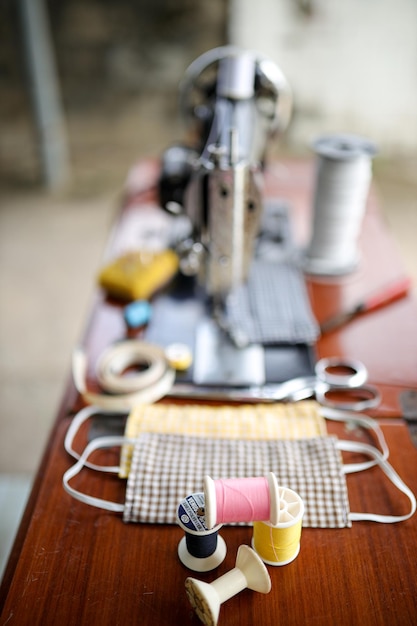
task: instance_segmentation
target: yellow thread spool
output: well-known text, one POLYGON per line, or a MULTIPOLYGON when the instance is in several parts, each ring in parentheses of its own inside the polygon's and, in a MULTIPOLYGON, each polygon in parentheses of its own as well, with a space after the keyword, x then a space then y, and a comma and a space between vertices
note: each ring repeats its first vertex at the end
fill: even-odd
POLYGON ((279 487, 279 508, 278 523, 274 525, 269 522, 253 522, 253 530, 252 547, 266 564, 276 566, 286 565, 294 560, 298 555, 300 548, 300 542, 302 523, 302 519, 304 512, 304 504, 300 496, 295 492, 287 488, 279 487))

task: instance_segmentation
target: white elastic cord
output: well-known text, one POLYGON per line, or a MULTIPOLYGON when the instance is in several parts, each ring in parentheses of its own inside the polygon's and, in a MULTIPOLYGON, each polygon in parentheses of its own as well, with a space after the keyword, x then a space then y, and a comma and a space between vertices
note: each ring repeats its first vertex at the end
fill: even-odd
MULTIPOLYGON (((362 414, 349 413, 345 411, 339 411, 325 407, 321 407, 321 414, 327 419, 359 425, 366 429, 373 431, 380 446, 383 458, 387 459, 389 455, 389 449, 382 431, 378 424, 374 419, 362 414)), ((69 427, 65 437, 64 444, 65 449, 70 455, 76 459, 80 459, 80 454, 75 451, 73 447, 73 441, 81 425, 93 415, 107 413, 98 406, 89 406, 80 410, 74 417, 72 422, 69 427)), ((350 463, 343 468, 346 474, 365 470, 377 464, 376 460, 357 463, 350 463)), ((86 467, 97 470, 103 469, 92 463, 86 462, 86 467)), ((120 412, 121 417, 126 415, 128 411, 120 412)), ((111 411, 107 414, 112 414, 116 411, 111 411)))
POLYGON ((74 350, 72 362, 73 377, 76 388, 86 403, 97 406, 104 410, 118 412, 128 411, 134 406, 140 404, 152 404, 166 395, 173 386, 175 379, 175 370, 170 367, 159 347, 131 340, 107 349, 102 355, 105 360, 99 368, 100 382, 105 390, 113 392, 119 381, 119 389, 128 387, 131 392, 112 395, 89 392, 86 385, 87 362, 84 350, 80 346, 74 350), (148 365, 150 370, 137 374, 133 379, 133 383, 122 383, 122 375, 118 375, 123 364, 132 366, 135 362, 148 365), (107 374, 109 380, 107 385, 107 374))
MULTIPOLYGON (((66 433, 64 441, 64 448, 73 458, 80 459, 80 454, 74 450, 73 445, 74 439, 82 424, 95 414, 107 414, 100 407, 94 406, 89 406, 80 410, 74 417, 66 433)), ((85 466, 91 469, 108 472, 113 472, 115 473, 119 471, 119 467, 101 466, 86 461, 85 466)), ((120 414, 121 418, 127 414, 126 412, 120 414)), ((113 415, 115 412, 109 412, 108 415, 113 415)))
MULTIPOLYGON (((407 486, 394 469, 375 447, 370 445, 346 440, 339 440, 337 444, 338 449, 342 451, 356 452, 368 455, 372 457, 376 464, 380 466, 382 470, 393 484, 403 493, 408 497, 411 503, 411 509, 408 514, 400 516, 396 516, 354 512, 349 514, 349 519, 353 521, 371 521, 385 523, 393 523, 403 521, 408 519, 416 512, 416 499, 413 493, 407 486)), ((345 464, 343 467, 345 474, 347 466, 345 464)))
MULTIPOLYGON (((124 508, 124 504, 109 501, 86 494, 75 489, 69 485, 69 481, 78 474, 87 464, 87 460, 90 454, 97 449, 123 445, 128 442, 134 444, 135 440, 126 438, 121 436, 110 436, 108 437, 100 437, 92 441, 88 444, 76 463, 67 470, 63 476, 63 485, 66 492, 78 500, 89 505, 115 512, 123 512, 124 508)), ((102 471, 111 472, 115 473, 119 471, 119 467, 95 466, 102 471)))
MULTIPOLYGON (((320 409, 322 416, 333 421, 346 422, 347 424, 358 425, 366 429, 374 432, 378 443, 381 449, 381 456, 386 460, 389 456, 389 449, 382 431, 377 421, 364 414, 357 414, 352 412, 337 410, 327 407, 322 406, 320 409)), ((358 463, 351 463, 344 467, 345 473, 350 473, 362 471, 374 466, 377 464, 376 460, 369 461, 358 463)))

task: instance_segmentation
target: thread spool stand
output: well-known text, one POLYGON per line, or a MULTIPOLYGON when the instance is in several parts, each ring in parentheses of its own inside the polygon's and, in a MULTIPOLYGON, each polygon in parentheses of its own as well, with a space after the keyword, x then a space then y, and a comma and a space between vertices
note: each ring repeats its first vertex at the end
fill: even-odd
POLYGON ((187 595, 200 620, 207 626, 217 626, 218 618, 221 604, 246 588, 261 593, 267 594, 271 589, 271 582, 269 574, 263 562, 253 549, 245 545, 241 545, 238 550, 235 567, 210 584, 190 577, 186 579, 185 586, 187 595))
POLYGON ((180 527, 185 531, 185 535, 181 540, 178 546, 178 555, 182 563, 188 568, 194 571, 201 572, 207 572, 214 569, 223 562, 227 550, 226 545, 222 537, 217 533, 221 526, 220 525, 208 530, 205 519, 205 499, 203 493, 196 493, 188 496, 182 500, 177 509, 177 521, 180 527))
POLYGON ((280 566, 285 565, 291 562, 298 556, 300 548, 300 541, 302 522, 302 518, 304 514, 304 503, 300 496, 292 490, 284 487, 280 487, 279 492, 279 518, 277 524, 274 525, 268 522, 254 522, 253 527, 253 531, 252 546, 264 563, 274 566, 280 566))
POLYGON ((278 484, 275 475, 270 471, 264 478, 257 478, 228 479, 219 481, 215 481, 209 476, 204 477, 205 517, 207 528, 212 528, 222 520, 222 523, 228 523, 251 522, 257 520, 269 521, 274 525, 278 523, 279 515, 279 493, 278 484), (236 506, 226 520, 222 519, 224 512, 219 510, 219 504, 216 493, 216 483, 220 483, 226 487, 231 485, 231 492, 235 494, 240 491, 246 504, 250 498, 250 490, 256 488, 262 481, 266 481, 267 493, 265 496, 268 500, 267 513, 265 516, 258 517, 256 507, 249 511, 245 509, 241 511, 236 506))

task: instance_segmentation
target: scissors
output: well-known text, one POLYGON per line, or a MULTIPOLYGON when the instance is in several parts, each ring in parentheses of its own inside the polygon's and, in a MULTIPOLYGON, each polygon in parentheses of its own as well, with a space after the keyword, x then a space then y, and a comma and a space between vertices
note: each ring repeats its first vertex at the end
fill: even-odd
POLYGON ((358 412, 378 406, 381 400, 380 393, 375 387, 366 384, 368 373, 364 364, 354 359, 341 359, 337 357, 320 359, 315 366, 315 375, 311 376, 295 378, 278 385, 266 385, 266 393, 273 395, 275 400, 297 401, 314 396, 319 403, 331 408, 354 411, 358 412))
POLYGON ((375 387, 366 384, 368 373, 363 363, 355 359, 321 358, 315 365, 315 375, 296 378, 280 383, 272 383, 259 386, 252 386, 245 388, 201 387, 184 384, 175 384, 169 395, 179 397, 193 396, 201 399, 208 398, 242 402, 249 401, 262 401, 266 402, 283 401, 290 401, 294 402, 313 397, 321 404, 330 408, 360 412, 378 406, 381 399, 379 391, 375 387))

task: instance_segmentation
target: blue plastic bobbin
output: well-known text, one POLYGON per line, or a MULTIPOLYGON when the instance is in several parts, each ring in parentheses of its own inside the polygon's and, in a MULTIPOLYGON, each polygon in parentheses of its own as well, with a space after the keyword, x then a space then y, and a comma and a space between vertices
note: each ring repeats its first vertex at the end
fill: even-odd
POLYGON ((177 520, 180 527, 185 531, 185 535, 180 542, 178 546, 178 555, 182 563, 188 568, 194 571, 203 572, 211 571, 223 562, 227 550, 226 545, 222 537, 218 535, 218 530, 222 527, 220 525, 208 530, 205 521, 205 502, 204 493, 194 493, 182 500, 178 507, 177 514, 177 520))
POLYGON ((136 300, 125 306, 124 311, 124 317, 125 321, 129 328, 135 329, 140 327, 148 323, 151 317, 152 312, 152 308, 149 302, 145 300, 136 300))

